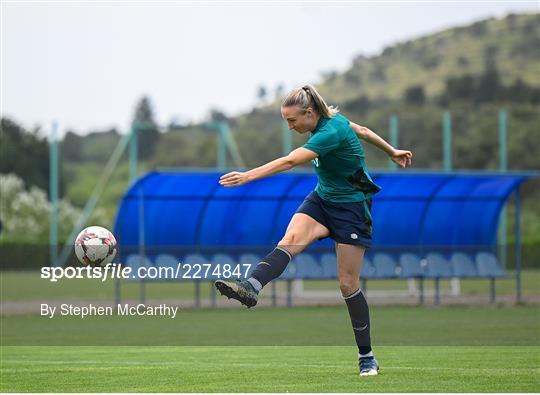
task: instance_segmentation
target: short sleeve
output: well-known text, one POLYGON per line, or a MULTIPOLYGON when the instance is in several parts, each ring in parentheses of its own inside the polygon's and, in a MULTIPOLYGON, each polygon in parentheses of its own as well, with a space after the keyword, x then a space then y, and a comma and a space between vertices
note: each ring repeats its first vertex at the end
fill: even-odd
POLYGON ((339 147, 340 143, 338 132, 335 130, 322 130, 312 135, 303 147, 316 153, 321 157, 323 157, 328 153, 333 150, 339 147))

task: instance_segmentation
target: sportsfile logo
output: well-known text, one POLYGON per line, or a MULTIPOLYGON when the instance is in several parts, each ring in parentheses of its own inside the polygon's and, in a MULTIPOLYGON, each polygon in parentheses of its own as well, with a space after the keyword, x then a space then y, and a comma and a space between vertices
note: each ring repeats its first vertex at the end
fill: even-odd
POLYGON ((47 279, 51 282, 57 282, 62 279, 81 279, 85 278, 92 279, 101 279, 103 282, 110 278, 113 279, 126 279, 130 278, 132 269, 129 267, 123 267, 119 264, 110 263, 103 267, 93 267, 89 266, 81 267, 41 267, 41 279, 47 279))
POLYGON ((211 279, 246 278, 252 264, 242 264, 234 265, 226 264, 222 265, 202 264, 191 264, 178 262, 176 266, 142 266, 134 268, 117 263, 110 263, 103 267, 93 267, 89 266, 81 267, 41 267, 41 278, 49 280, 51 282, 57 282, 62 279, 99 279, 103 282, 109 279, 211 279))

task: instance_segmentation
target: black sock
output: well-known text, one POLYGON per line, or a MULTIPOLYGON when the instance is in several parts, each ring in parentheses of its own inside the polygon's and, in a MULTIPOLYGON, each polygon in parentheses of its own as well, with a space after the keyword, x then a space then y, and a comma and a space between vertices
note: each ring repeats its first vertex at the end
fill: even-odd
POLYGON ((263 287, 272 280, 280 276, 287 266, 291 259, 290 253, 280 247, 276 247, 273 251, 266 256, 256 267, 252 272, 251 277, 255 278, 261 285, 263 287))
POLYGON ((359 288, 357 291, 348 296, 344 297, 345 301, 347 305, 356 341, 360 354, 363 355, 368 354, 371 350, 370 330, 369 309, 367 302, 364 295, 359 288))

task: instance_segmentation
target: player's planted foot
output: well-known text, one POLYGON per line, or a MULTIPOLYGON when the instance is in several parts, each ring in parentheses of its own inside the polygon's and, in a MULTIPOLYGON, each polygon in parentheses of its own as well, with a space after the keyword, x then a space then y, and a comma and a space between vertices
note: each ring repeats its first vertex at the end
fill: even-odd
POLYGON ((374 357, 361 357, 363 358, 359 358, 359 362, 360 376, 374 376, 378 374, 379 367, 378 363, 374 357))
POLYGON ((256 305, 258 300, 258 294, 251 284, 246 280, 236 280, 234 281, 222 280, 215 281, 215 285, 221 294, 239 301, 244 305, 248 307, 252 307, 256 305))

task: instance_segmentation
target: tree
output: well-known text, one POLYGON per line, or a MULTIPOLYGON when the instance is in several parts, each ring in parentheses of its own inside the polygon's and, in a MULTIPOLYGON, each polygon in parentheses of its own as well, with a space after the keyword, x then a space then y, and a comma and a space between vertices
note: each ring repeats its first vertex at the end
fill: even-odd
POLYGON ((138 137, 138 143, 139 157, 142 159, 147 159, 153 155, 159 139, 159 131, 155 122, 152 108, 150 100, 146 95, 137 103, 132 125, 136 128, 136 130, 138 137))
POLYGON ((528 102, 534 104, 538 104, 540 100, 540 94, 539 96, 540 89, 528 86, 521 78, 518 78, 512 85, 504 89, 505 99, 509 101, 524 103, 528 102))
POLYGON ((65 135, 61 143, 61 148, 62 157, 67 160, 72 161, 80 161, 82 151, 83 137, 82 137, 71 131, 68 131, 65 135))
POLYGON ((217 122, 224 122, 228 121, 228 118, 226 114, 220 110, 216 108, 211 108, 209 112, 209 115, 210 121, 217 122))
POLYGON ((257 99, 259 100, 260 104, 264 104, 265 101, 267 97, 267 89, 263 86, 265 85, 262 85, 258 87, 257 92, 257 99))
POLYGON ((357 98, 346 102, 343 105, 344 110, 348 113, 356 113, 360 115, 366 114, 370 108, 370 99, 366 96, 361 96, 357 98))
POLYGON ((487 20, 484 20, 476 22, 475 23, 471 25, 469 29, 473 36, 480 37, 478 36, 483 36, 486 34, 487 30, 487 20))
POLYGON ((285 95, 285 88, 284 84, 280 83, 278 83, 275 88, 275 99, 281 101, 285 95))
POLYGON ((443 95, 447 101, 462 100, 470 100, 474 97, 475 89, 475 83, 474 78, 470 75, 465 75, 461 77, 450 78, 446 80, 446 86, 445 91, 443 95))
MULTIPOLYGON (((2 197, 3 203, 0 207, 0 218, 5 231, 0 236, 0 242, 48 243, 49 239, 49 220, 51 213, 51 206, 43 189, 33 186, 27 190, 24 181, 14 174, 0 174, 0 183, 2 187, 2 197)), ((73 206, 69 201, 62 199, 59 203, 59 237, 61 241, 66 239, 81 214, 81 210, 73 206)), ((110 220, 106 217, 104 209, 97 209, 88 222, 110 227, 110 220)))
POLYGON ((501 90, 501 85, 499 75, 497 70, 494 66, 492 67, 488 67, 483 74, 479 77, 477 88, 476 88, 474 97, 475 101, 480 103, 485 102, 490 102, 495 101, 499 98, 501 90))
POLYGON ((31 132, 24 129, 13 121, 7 118, 1 118, 0 149, 0 173, 12 173, 19 176, 30 186, 36 186, 47 191, 49 190, 49 145, 47 139, 38 135, 38 130, 31 132))
POLYGON ((497 54, 499 53, 500 49, 497 45, 487 45, 484 50, 484 66, 486 70, 491 71, 495 70, 497 63, 497 54))
POLYGON ((405 101, 410 104, 416 104, 421 105, 425 103, 425 95, 423 86, 419 85, 415 86, 413 86, 408 88, 405 93, 405 101))
POLYGON ((463 56, 459 56, 458 60, 457 61, 458 66, 464 68, 470 65, 468 64, 470 63, 467 57, 463 56))

